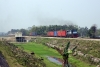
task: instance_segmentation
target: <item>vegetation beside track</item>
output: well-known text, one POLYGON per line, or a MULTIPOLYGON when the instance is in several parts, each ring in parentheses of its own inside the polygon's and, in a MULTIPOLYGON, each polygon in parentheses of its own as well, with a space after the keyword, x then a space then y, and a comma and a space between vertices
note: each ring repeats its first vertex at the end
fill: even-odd
POLYGON ((14 58, 12 53, 9 47, 4 44, 4 43, 0 41, 0 51, 3 55, 7 62, 10 67, 25 67, 23 66, 17 62, 18 61, 14 58))
POLYGON ((34 55, 40 58, 41 56, 43 58, 45 63, 46 63, 46 67, 61 67, 63 65, 59 65, 55 63, 51 62, 47 59, 47 56, 58 57, 56 58, 61 58, 61 56, 56 50, 49 48, 48 47, 41 44, 31 43, 26 43, 22 44, 16 44, 17 46, 24 49, 25 51, 31 53, 29 52, 34 52, 36 54, 34 55))
MULTIPOLYGON (((39 44, 35 43, 31 42, 33 43, 20 44, 16 44, 17 46, 24 49, 25 51, 30 52, 34 52, 36 56, 41 57, 44 59, 44 63, 45 62, 47 67, 52 67, 50 66, 55 67, 63 67, 60 65, 58 65, 49 61, 46 57, 47 56, 53 56, 58 58, 62 58, 62 56, 55 50, 51 48, 47 48, 49 47, 42 45, 44 44, 39 44)), ((88 64, 90 63, 86 63, 78 59, 77 59, 74 57, 70 55, 69 60, 70 63, 73 64, 74 67, 96 67, 93 65, 88 64)), ((42 40, 42 42, 43 42, 43 41, 42 40)), ((44 40, 44 42, 45 42, 45 41, 44 40)), ((38 41, 38 43, 39 43, 39 42, 38 41)))
MULTIPOLYGON (((45 38, 33 38, 30 43, 17 43, 16 45, 20 47, 21 49, 22 51, 22 49, 29 53, 34 52, 36 57, 38 57, 38 59, 42 58, 45 60, 42 60, 46 63, 46 67, 52 67, 50 66, 57 67, 62 67, 62 65, 58 65, 54 63, 49 61, 46 56, 53 56, 58 58, 62 58, 60 54, 55 50, 44 45, 47 43, 54 44, 54 45, 58 45, 60 47, 64 46, 63 47, 68 43, 66 42, 69 42, 70 40, 71 44, 72 45, 76 45, 78 46, 77 50, 78 50, 84 53, 84 54, 88 54, 94 56, 92 57, 96 57, 100 58, 99 50, 100 44, 100 42, 98 41, 89 41, 83 40, 67 39, 55 39, 51 38, 53 39, 45 38)), ((5 44, 7 43, 4 43, 0 42, 0 50, 4 56, 8 63, 10 67, 25 67, 21 64, 19 64, 18 59, 15 58, 10 48, 6 45, 5 44)), ((71 55, 70 54, 69 61, 73 66, 74 64, 74 67, 95 67, 99 64, 94 63, 93 61, 89 61, 89 59, 91 59, 90 57, 84 58, 80 57, 82 56, 76 56, 74 57, 71 55)))
MULTIPOLYGON (((82 61, 82 63, 85 63, 82 65, 85 65, 86 62, 86 66, 91 67, 93 66, 94 67, 100 64, 98 63, 100 62, 96 62, 93 60, 99 61, 100 55, 99 50, 100 42, 98 41, 84 40, 69 39, 62 39, 58 38, 60 39, 54 38, 34 38, 30 41, 32 42, 40 44, 41 43, 45 45, 47 43, 59 46, 60 48, 66 46, 66 44, 70 41, 71 42, 71 46, 75 46, 76 45, 77 46, 77 50, 78 52, 82 52, 82 55, 81 56, 77 55, 76 56, 72 56, 73 59, 75 59, 75 61, 77 60, 80 62, 78 65, 76 62, 74 63, 72 63, 77 65, 74 66, 79 66, 79 65, 82 61)), ((69 60, 71 63, 70 59, 69 57, 69 60)), ((74 60, 72 61, 73 62, 74 60)))
POLYGON ((30 54, 24 51, 13 44, 9 43, 5 41, 1 41, 3 42, 0 42, 0 51, 4 56, 4 57, 7 61, 10 67, 46 67, 45 63, 41 60, 43 59, 33 56, 32 52, 31 54, 30 54))

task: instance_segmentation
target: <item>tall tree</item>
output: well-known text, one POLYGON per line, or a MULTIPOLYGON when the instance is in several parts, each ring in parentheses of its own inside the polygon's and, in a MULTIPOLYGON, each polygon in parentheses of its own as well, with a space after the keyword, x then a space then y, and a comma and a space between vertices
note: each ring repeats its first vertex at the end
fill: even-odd
POLYGON ((23 36, 29 35, 28 34, 28 30, 24 29, 20 29, 20 33, 21 31, 23 36))
POLYGON ((96 37, 95 33, 96 34, 97 27, 98 26, 94 25, 90 27, 92 28, 89 29, 89 34, 90 38, 95 38, 96 37))
POLYGON ((78 29, 78 32, 81 37, 87 37, 88 35, 88 28, 86 27, 82 27, 78 29))

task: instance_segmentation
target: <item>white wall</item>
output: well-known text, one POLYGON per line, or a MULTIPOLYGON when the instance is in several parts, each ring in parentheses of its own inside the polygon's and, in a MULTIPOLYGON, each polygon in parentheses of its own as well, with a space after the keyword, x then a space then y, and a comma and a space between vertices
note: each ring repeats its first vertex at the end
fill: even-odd
POLYGON ((15 37, 22 37, 22 32, 16 32, 15 35, 15 37))

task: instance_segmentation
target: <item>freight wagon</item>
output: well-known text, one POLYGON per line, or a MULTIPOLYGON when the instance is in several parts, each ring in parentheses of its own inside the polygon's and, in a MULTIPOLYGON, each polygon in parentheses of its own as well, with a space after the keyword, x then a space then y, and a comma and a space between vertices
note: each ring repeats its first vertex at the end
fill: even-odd
POLYGON ((66 31, 65 30, 63 31, 57 31, 58 38, 59 37, 66 37, 66 31))
POLYGON ((37 33, 36 32, 32 32, 31 31, 30 36, 37 36, 37 33))
POLYGON ((47 36, 52 36, 50 37, 54 36, 54 31, 49 31, 48 33, 47 31, 47 36))
POLYGON ((47 36, 52 37, 69 37, 74 38, 78 37, 78 35, 77 31, 71 31, 73 30, 68 31, 64 30, 59 30, 61 31, 51 31, 47 32, 47 36))
POLYGON ((58 36, 57 31, 54 31, 54 37, 57 37, 58 36))

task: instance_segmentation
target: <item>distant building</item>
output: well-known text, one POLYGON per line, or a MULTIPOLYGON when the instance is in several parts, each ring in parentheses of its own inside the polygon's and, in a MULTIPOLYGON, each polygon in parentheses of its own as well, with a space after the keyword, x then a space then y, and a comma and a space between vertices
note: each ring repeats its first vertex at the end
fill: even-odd
POLYGON ((9 34, 8 35, 8 36, 13 37, 16 35, 11 33, 9 34))
POLYGON ((15 35, 15 37, 22 37, 22 32, 16 32, 15 35))
POLYGON ((22 36, 22 32, 16 32, 15 34, 16 42, 26 42, 26 41, 25 37, 22 36))

